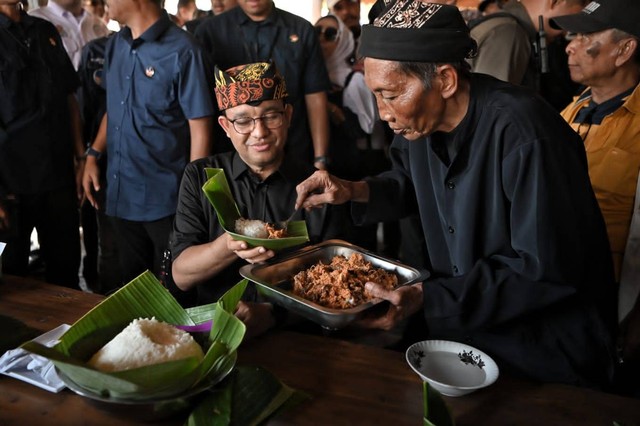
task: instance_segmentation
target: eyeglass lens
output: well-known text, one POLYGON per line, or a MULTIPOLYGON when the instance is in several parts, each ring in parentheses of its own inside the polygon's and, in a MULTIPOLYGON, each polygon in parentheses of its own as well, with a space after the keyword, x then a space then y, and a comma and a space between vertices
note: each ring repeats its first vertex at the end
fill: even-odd
POLYGON ((238 133, 243 134, 249 134, 254 130, 256 121, 261 120, 264 125, 265 126, 270 129, 275 129, 280 127, 283 123, 283 118, 284 112, 272 112, 262 116, 254 118, 249 117, 236 119, 237 120, 229 120, 232 124, 234 128, 238 133))
POLYGON ((323 37, 327 41, 335 41, 337 38, 338 29, 331 27, 316 26, 315 29, 316 33, 319 37, 323 37))

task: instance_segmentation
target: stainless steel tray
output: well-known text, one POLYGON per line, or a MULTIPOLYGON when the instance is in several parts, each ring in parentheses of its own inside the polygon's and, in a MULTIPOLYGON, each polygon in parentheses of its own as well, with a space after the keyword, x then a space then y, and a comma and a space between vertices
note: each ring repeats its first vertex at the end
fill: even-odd
POLYGON ((302 271, 321 261, 328 264, 334 256, 341 255, 348 257, 353 253, 359 253, 375 267, 384 269, 396 274, 398 278, 398 287, 418 282, 428 278, 429 273, 402 264, 397 261, 388 259, 349 243, 339 240, 329 240, 322 243, 304 248, 280 259, 276 258, 267 263, 242 266, 240 270, 241 276, 258 284, 258 291, 272 301, 326 328, 333 329, 342 328, 358 318, 366 310, 382 302, 382 299, 374 299, 368 302, 349 309, 335 309, 324 307, 294 294, 292 290, 293 284, 293 276, 302 271))

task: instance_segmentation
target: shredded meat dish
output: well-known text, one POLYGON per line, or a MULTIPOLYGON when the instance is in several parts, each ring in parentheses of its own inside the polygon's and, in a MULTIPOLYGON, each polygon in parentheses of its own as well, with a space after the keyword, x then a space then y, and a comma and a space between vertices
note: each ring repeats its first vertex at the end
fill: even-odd
POLYGON ((340 255, 333 258, 330 264, 319 263, 295 275, 293 290, 294 294, 326 307, 337 309, 351 308, 366 302, 372 298, 365 293, 364 285, 369 281, 377 283, 388 289, 396 288, 398 281, 397 276, 380 268, 375 268, 358 253, 353 253, 348 259, 340 255))
POLYGON ((277 239, 286 237, 286 229, 278 229, 274 224, 266 223, 265 228, 268 234, 268 239, 277 239))

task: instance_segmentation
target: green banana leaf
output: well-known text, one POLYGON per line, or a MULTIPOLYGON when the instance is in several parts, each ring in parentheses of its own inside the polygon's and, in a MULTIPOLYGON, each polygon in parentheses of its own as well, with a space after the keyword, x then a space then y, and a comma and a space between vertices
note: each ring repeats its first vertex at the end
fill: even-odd
POLYGON ((239 240, 247 242, 251 246, 261 246, 273 250, 281 250, 309 242, 308 232, 305 221, 293 221, 289 223, 287 230, 288 237, 276 239, 258 238, 248 237, 235 232, 235 221, 241 217, 239 210, 231 192, 223 169, 217 168, 204 168, 208 179, 205 183, 202 188, 206 196, 214 208, 220 223, 226 232, 230 234, 235 240, 239 240))
POLYGON ((455 423, 452 417, 449 409, 439 392, 428 384, 429 383, 423 380, 423 426, 454 426, 455 423))
POLYGON ((213 325, 209 334, 193 335, 203 346, 205 357, 200 362, 194 357, 119 372, 107 373, 96 370, 86 364, 93 354, 114 337, 134 319, 154 317, 159 320, 176 325, 195 325, 196 323, 187 310, 183 309, 151 272, 147 271, 107 298, 77 321, 61 338, 59 343, 52 349, 31 341, 23 344, 21 348, 50 359, 64 377, 91 394, 123 400, 139 401, 163 398, 178 395, 204 382, 212 385, 221 380, 234 367, 236 356, 236 351, 245 334, 245 325, 232 314, 247 285, 247 280, 243 280, 230 289, 217 303, 197 308, 197 323, 213 319, 213 325))
POLYGON ((289 387, 280 381, 271 372, 259 367, 242 366, 237 368, 233 374, 224 382, 224 386, 206 397, 191 414, 187 422, 187 426, 225 426, 230 424, 241 425, 256 425, 286 409, 291 407, 309 398, 307 394, 300 392, 289 387))

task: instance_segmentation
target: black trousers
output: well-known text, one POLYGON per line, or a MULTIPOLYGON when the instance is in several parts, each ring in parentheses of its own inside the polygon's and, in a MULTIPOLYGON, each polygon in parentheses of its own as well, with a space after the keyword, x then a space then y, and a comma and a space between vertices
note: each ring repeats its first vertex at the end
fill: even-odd
POLYGON ((9 231, 0 235, 0 239, 6 242, 7 246, 2 256, 4 273, 21 276, 26 276, 29 272, 30 239, 33 229, 37 229, 40 245, 40 254, 45 265, 44 276, 46 282, 69 287, 77 288, 79 281, 80 251, 79 216, 75 187, 69 187, 35 194, 17 195, 15 201, 11 201, 9 231))
POLYGON ((126 284, 148 269, 159 278, 164 249, 168 248, 169 235, 172 229, 174 215, 154 221, 144 222, 126 220, 112 217, 112 221, 116 234, 116 241, 123 283, 126 284))

